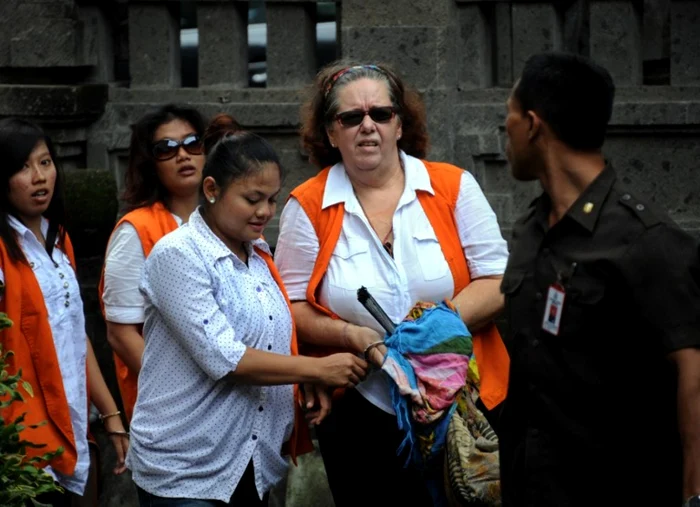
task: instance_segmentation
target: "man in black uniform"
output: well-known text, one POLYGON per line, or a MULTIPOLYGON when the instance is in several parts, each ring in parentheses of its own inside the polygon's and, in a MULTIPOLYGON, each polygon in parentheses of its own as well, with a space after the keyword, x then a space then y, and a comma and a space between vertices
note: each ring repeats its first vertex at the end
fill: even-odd
POLYGON ((530 57, 508 100, 506 153, 516 180, 540 180, 543 192, 514 227, 510 257, 502 284, 509 330, 505 338, 512 360, 509 389, 500 420, 502 490, 505 507, 633 506, 667 507, 700 504, 700 470, 700 253, 696 240, 681 230, 667 215, 623 188, 601 150, 613 103, 614 86, 608 71, 586 59, 573 55, 550 53, 530 57))

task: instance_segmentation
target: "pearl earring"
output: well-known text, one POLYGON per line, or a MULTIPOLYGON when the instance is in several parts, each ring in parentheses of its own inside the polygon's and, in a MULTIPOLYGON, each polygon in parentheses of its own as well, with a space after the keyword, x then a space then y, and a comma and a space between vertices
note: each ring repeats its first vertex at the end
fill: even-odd
POLYGON ((216 200, 215 197, 211 197, 210 199, 209 197, 209 202, 212 204, 214 204, 216 200))

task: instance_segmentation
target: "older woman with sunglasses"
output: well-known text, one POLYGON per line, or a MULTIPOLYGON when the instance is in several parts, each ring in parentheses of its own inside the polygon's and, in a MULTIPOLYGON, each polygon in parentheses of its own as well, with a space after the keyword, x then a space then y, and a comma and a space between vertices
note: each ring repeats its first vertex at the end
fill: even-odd
POLYGON ((99 291, 104 315, 106 320, 108 340, 113 349, 118 383, 127 420, 131 419, 136 396, 137 380, 144 348, 142 333, 145 302, 138 289, 145 260, 157 241, 186 221, 197 206, 204 162, 202 136, 206 127, 205 120, 196 109, 170 104, 146 114, 133 125, 128 166, 125 179, 126 187, 123 197, 129 211, 117 224, 109 240, 99 291))
MULTIPOLYGON (((507 261, 507 249, 494 213, 473 176, 459 167, 424 160, 429 145, 424 108, 417 92, 408 88, 394 71, 384 65, 355 65, 337 62, 323 69, 315 79, 310 100, 303 107, 302 143, 321 172, 293 190, 281 217, 276 261, 292 302, 299 338, 306 352, 321 354, 340 349, 366 355, 375 365, 381 365, 386 351, 382 343, 383 330, 357 300, 357 289, 365 285, 394 322, 400 322, 416 302, 452 299, 474 337, 476 359, 481 376, 481 403, 493 410, 505 396, 509 363, 507 353, 493 321, 504 305, 499 286, 507 261)), ((424 477, 413 467, 403 468, 407 458, 396 454, 404 435, 398 429, 387 375, 378 368, 353 390, 334 396, 331 413, 315 430, 336 506, 375 505, 432 505, 432 501, 424 477)), ((315 391, 316 400, 307 400, 307 406, 328 411, 328 393, 315 391)))

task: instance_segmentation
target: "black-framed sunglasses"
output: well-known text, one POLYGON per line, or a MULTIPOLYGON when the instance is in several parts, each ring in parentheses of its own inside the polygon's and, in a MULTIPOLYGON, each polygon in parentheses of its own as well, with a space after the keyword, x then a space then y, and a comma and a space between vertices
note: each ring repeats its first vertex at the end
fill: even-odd
POLYGON ((392 106, 386 106, 382 107, 373 107, 368 110, 355 109, 336 114, 335 119, 344 127, 352 127, 360 125, 366 115, 369 115, 372 121, 376 123, 386 123, 392 120, 396 113, 396 109, 392 106))
POLYGON ((199 136, 195 134, 191 134, 180 141, 172 139, 162 139, 153 144, 152 149, 152 154, 155 159, 161 161, 168 160, 176 156, 181 146, 185 149, 186 152, 192 155, 201 155, 203 152, 203 148, 201 140, 199 136))

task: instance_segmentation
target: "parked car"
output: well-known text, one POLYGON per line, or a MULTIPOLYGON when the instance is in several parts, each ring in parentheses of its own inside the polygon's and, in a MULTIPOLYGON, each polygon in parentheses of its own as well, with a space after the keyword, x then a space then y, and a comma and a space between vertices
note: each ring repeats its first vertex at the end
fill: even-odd
MULTIPOLYGON (((265 87, 267 79, 266 57, 267 31, 264 2, 256 0, 250 2, 248 21, 248 79, 250 87, 265 87)), ((324 65, 337 58, 336 21, 336 2, 317 2, 316 44, 316 62, 319 69, 324 65)), ((198 33, 193 11, 183 10, 182 26, 180 34, 182 83, 182 87, 196 87, 198 83, 198 33)))

